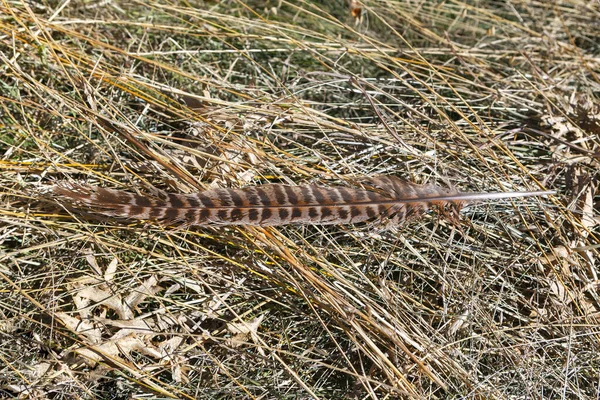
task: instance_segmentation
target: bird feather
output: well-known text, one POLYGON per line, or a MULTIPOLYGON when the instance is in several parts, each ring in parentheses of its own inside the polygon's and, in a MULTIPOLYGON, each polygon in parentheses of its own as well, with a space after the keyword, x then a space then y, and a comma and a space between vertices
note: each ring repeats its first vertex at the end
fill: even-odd
POLYGON ((162 193, 154 195, 142 195, 124 191, 74 183, 62 183, 53 187, 53 193, 56 198, 70 207, 112 217, 156 221, 162 224, 202 225, 228 225, 273 226, 289 224, 351 224, 376 219, 389 219, 392 224, 400 224, 409 218, 420 216, 433 206, 443 207, 452 206, 458 210, 469 201, 554 194, 550 191, 483 193, 463 193, 432 184, 420 185, 392 176, 378 176, 364 180, 362 188, 307 186, 291 186, 279 184, 252 186, 239 189, 217 188, 193 194, 180 194, 162 193))

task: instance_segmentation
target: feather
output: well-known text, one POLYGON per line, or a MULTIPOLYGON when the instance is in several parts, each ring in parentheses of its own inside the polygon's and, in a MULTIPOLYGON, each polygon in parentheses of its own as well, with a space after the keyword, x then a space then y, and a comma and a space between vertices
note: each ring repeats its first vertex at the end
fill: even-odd
POLYGON ((453 189, 445 189, 434 184, 420 185, 391 176, 378 176, 364 181, 365 188, 358 189, 342 187, 294 186, 275 184, 255 186, 238 189, 211 189, 195 194, 159 194, 155 196, 134 194, 130 192, 80 184, 65 183, 54 186, 52 191, 55 197, 73 208, 97 213, 105 216, 156 221, 163 224, 202 225, 238 225, 271 226, 290 224, 341 224, 356 223, 379 218, 389 219, 392 224, 400 224, 408 218, 420 216, 432 206, 444 207, 451 205, 458 209, 468 201, 544 195, 554 194, 552 191, 491 193, 461 193, 453 189))

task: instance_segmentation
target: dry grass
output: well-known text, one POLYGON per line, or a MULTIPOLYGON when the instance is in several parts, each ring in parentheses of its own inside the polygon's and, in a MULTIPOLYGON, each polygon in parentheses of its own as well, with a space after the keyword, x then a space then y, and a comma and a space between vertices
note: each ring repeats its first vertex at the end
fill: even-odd
POLYGON ((52 0, 40 2, 0 1, 0 189, 0 395, 36 398, 182 398, 227 399, 546 398, 597 399, 600 386, 600 281, 598 277, 598 193, 600 144, 600 9, 598 1, 420 1, 365 0, 361 19, 354 18, 346 1, 97 2, 52 0), (462 190, 495 191, 557 189, 558 196, 473 205, 463 211, 458 225, 432 214, 393 233, 371 225, 318 227, 169 229, 150 224, 85 219, 39 199, 40 190, 57 180, 80 180, 111 187, 146 191, 152 186, 176 192, 192 192, 211 186, 237 187, 268 182, 338 184, 377 174, 394 174, 419 182, 450 183, 462 190))

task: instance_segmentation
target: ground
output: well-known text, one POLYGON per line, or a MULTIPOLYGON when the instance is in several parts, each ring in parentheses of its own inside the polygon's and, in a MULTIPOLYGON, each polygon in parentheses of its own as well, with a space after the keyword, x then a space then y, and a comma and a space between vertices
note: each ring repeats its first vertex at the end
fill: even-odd
POLYGON ((600 161, 600 5, 598 1, 390 0, 341 1, 53 1, 4 1, 0 8, 0 396, 24 398, 341 399, 482 399, 533 398, 598 399, 600 388, 599 172, 600 161), (141 193, 193 193, 216 187, 238 188, 269 183, 354 187, 364 177, 391 175, 468 192, 555 190, 555 195, 473 203, 454 215, 434 210, 395 228, 378 221, 353 225, 289 225, 274 227, 180 227, 102 217, 66 207, 48 191, 55 183, 78 182, 141 193))

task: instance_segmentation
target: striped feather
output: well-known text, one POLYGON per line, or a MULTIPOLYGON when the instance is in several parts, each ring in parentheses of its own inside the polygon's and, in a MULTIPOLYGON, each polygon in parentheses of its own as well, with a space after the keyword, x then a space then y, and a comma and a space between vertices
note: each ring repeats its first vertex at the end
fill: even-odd
POLYGON ((468 201, 553 194, 553 191, 492 193, 461 193, 452 189, 445 189, 432 184, 418 185, 389 175, 366 179, 364 189, 340 187, 270 185, 253 186, 240 189, 213 189, 194 194, 162 194, 155 196, 140 195, 124 191, 79 184, 65 183, 52 187, 55 197, 76 209, 85 209, 105 216, 157 221, 163 224, 200 225, 238 225, 271 226, 290 224, 341 224, 356 223, 379 218, 390 219, 392 223, 399 224, 408 218, 420 216, 432 206, 444 207, 451 205, 458 209, 468 201))

